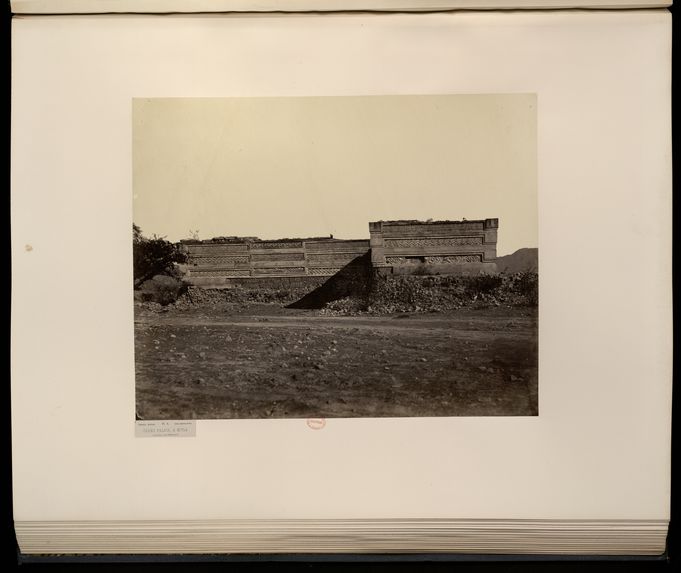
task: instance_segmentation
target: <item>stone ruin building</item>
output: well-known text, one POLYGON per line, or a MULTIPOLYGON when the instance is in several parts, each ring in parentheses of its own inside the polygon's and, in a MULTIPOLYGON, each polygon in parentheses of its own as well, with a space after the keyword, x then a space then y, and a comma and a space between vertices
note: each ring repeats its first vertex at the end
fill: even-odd
POLYGON ((369 222, 369 239, 354 239, 348 240, 323 237, 261 240, 256 237, 220 237, 209 240, 182 240, 181 244, 188 257, 187 281, 197 286, 218 287, 264 278, 313 279, 318 282, 320 278, 331 277, 357 258, 370 253, 371 267, 383 274, 455 274, 462 275, 491 274, 496 272, 496 253, 498 218, 481 220, 445 221, 424 221, 406 220, 369 222))

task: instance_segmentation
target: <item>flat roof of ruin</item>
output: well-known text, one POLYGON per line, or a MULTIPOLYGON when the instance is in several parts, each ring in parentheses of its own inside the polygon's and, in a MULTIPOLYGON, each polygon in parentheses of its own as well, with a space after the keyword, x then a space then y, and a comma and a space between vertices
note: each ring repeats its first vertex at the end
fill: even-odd
POLYGON ((326 236, 322 237, 296 237, 290 238, 268 239, 264 240, 257 237, 213 237, 215 238, 201 240, 197 239, 184 239, 180 240, 180 243, 187 244, 213 244, 218 243, 223 244, 227 244, 231 243, 235 244, 254 243, 277 243, 299 241, 304 241, 308 242, 313 241, 324 241, 329 242, 342 241, 345 239, 340 239, 333 237, 326 236))
MULTIPOLYGON (((313 242, 361 241, 369 239, 340 239, 332 236, 314 237, 299 237, 272 239, 263 240, 258 237, 250 236, 243 237, 233 236, 213 237, 215 238, 201 240, 197 239, 183 239, 178 242, 185 244, 234 244, 257 243, 268 243, 299 242, 303 241, 308 242, 313 242)), ((488 219, 456 220, 427 220, 425 221, 412 219, 410 220, 381 220, 369 223, 371 224, 380 223, 398 226, 401 225, 429 225, 479 223, 483 224, 487 221, 496 220, 495 218, 486 218, 488 219)))
POLYGON ((379 223, 386 223, 392 225, 411 225, 418 224, 422 225, 445 224, 477 223, 483 223, 490 218, 486 219, 473 219, 469 220, 465 219, 459 220, 429 220, 425 221, 419 220, 381 220, 375 222, 379 223))

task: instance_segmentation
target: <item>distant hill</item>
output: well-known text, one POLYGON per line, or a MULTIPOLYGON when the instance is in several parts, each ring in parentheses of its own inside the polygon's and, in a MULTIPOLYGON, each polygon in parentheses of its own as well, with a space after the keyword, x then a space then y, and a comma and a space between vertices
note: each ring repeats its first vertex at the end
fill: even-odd
POLYGON ((531 271, 538 272, 538 248, 522 248, 511 254, 496 258, 497 268, 498 272, 502 272, 510 274, 518 272, 531 271))

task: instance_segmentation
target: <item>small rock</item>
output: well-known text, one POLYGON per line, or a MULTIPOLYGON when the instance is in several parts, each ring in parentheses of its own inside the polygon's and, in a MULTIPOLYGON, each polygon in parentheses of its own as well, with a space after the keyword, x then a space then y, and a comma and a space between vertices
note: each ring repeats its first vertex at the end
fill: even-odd
POLYGON ((201 358, 205 358, 206 357, 206 353, 204 352, 200 352, 199 355, 201 358))
POLYGON ((425 357, 421 357, 420 359, 419 357, 419 361, 423 362, 427 362, 427 359, 425 357))

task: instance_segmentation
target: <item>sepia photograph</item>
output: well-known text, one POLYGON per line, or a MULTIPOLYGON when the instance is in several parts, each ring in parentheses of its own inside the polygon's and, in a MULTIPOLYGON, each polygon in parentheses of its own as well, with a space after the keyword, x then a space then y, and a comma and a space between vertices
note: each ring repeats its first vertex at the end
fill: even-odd
POLYGON ((145 98, 133 99, 133 219, 132 223, 136 420, 429 417, 456 416, 538 416, 538 297, 537 106, 536 94, 450 94, 301 97, 145 98))

